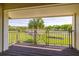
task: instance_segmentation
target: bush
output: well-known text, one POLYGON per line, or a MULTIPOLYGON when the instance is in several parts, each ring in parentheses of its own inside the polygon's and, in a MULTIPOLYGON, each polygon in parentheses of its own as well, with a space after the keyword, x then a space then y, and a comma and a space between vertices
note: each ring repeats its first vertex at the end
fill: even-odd
POLYGON ((31 39, 29 39, 23 42, 32 43, 33 43, 33 40, 31 39))

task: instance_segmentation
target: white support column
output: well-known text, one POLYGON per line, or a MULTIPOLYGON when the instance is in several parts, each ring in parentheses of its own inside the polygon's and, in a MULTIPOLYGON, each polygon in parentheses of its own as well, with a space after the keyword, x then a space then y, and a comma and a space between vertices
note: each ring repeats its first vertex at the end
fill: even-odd
POLYGON ((0 52, 2 52, 2 6, 0 4, 0 52))
POLYGON ((76 24, 76 49, 79 50, 79 13, 77 12, 75 16, 76 24))
POLYGON ((73 40, 72 44, 73 42, 73 47, 77 49, 78 51, 79 49, 79 13, 78 12, 73 15, 72 26, 72 30, 74 30, 74 32, 72 32, 72 39, 73 37, 72 41, 73 40))
POLYGON ((76 14, 77 13, 73 14, 72 19, 72 47, 75 48, 76 48, 76 14))
POLYGON ((7 12, 2 9, 2 5, 0 5, 0 54, 3 50, 4 51, 8 49, 8 16, 7 12))
POLYGON ((4 51, 8 49, 8 12, 6 11, 4 11, 4 51))

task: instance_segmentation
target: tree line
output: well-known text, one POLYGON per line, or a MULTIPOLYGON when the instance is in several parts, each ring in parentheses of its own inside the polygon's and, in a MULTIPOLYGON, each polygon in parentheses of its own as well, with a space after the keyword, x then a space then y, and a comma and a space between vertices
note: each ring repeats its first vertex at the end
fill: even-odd
POLYGON ((70 24, 65 24, 61 25, 58 25, 48 26, 44 28, 48 28, 49 30, 53 30, 57 31, 61 30, 59 31, 72 31, 72 25, 70 24))
MULTIPOLYGON (((52 25, 44 27, 44 24, 43 27, 42 26, 38 26, 41 27, 41 30, 43 28, 43 29, 55 30, 56 31, 56 30, 58 31, 58 30, 61 30, 61 31, 64 30, 64 31, 71 31, 72 30, 72 25, 71 24, 63 24, 63 25, 53 25, 53 26, 52 25), (43 27, 44 27, 44 28, 43 27)), ((9 25, 9 31, 16 31, 17 30, 17 31, 26 31, 28 29, 32 27, 32 30, 34 25, 31 25, 29 24, 29 27, 23 27, 23 26, 11 26, 9 25)), ((40 28, 39 29, 40 29, 40 28)))

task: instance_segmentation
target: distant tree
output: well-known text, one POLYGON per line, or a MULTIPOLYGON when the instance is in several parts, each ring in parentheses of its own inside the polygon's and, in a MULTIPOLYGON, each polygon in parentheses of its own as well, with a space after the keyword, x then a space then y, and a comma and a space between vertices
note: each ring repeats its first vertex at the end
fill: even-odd
POLYGON ((10 26, 9 24, 8 28, 9 26, 9 31, 26 31, 27 27, 19 26, 10 26))
POLYGON ((17 29, 13 26, 9 26, 11 25, 7 26, 9 27, 9 31, 15 31, 17 29))
POLYGON ((60 29, 60 25, 53 25, 52 29, 53 28, 55 30, 59 30, 60 29))
POLYGON ((61 25, 56 25, 44 27, 47 29, 52 30, 52 29, 55 30, 60 30, 71 31, 72 29, 72 25, 70 24, 65 24, 61 25))
POLYGON ((16 30, 21 32, 26 31, 27 27, 19 26, 18 27, 17 25, 16 30))
POLYGON ((68 26, 70 26, 70 24, 63 24, 65 25, 61 25, 61 29, 64 30, 68 30, 68 26))
POLYGON ((36 38, 37 34, 37 30, 40 29, 44 28, 44 20, 43 22, 42 18, 33 18, 33 19, 29 21, 28 28, 35 30, 34 31, 34 44, 37 44, 36 38))
POLYGON ((45 27, 45 29, 48 29, 50 30, 54 27, 50 25, 50 26, 45 27))
POLYGON ((72 30, 72 25, 70 24, 67 28, 67 29, 70 33, 72 30))

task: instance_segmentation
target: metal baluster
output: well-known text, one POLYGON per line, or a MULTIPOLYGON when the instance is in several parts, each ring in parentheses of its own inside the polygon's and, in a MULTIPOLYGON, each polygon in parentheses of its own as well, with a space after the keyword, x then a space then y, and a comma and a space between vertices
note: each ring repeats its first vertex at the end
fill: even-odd
POLYGON ((66 31, 64 31, 64 40, 65 38, 64 42, 65 47, 66 45, 66 31))
MULTIPOLYGON (((48 31, 48 38, 49 36, 49 29, 48 31)), ((48 46, 49 44, 49 37, 48 39, 48 46)))
POLYGON ((64 39, 63 44, 65 47, 65 31, 63 31, 63 37, 64 39))
POLYGON ((71 32, 71 49, 72 47, 72 30, 71 32))
POLYGON ((69 45, 70 43, 70 48, 72 48, 72 31, 70 31, 70 40, 69 45))
POLYGON ((16 43, 18 43, 19 33, 20 32, 16 31, 16 43))
POLYGON ((11 37, 10 39, 11 36, 10 35, 11 35, 9 30, 9 36, 8 35, 9 39, 8 37, 9 41, 9 46, 10 44, 11 37))
MULTIPOLYGON (((61 30, 61 36, 63 39, 63 34, 61 30)), ((61 39, 61 47, 63 43, 63 42, 61 39)))
POLYGON ((64 41, 65 41, 64 32, 66 31, 63 31, 63 38, 64 38, 63 42, 63 46, 65 46, 64 41))
POLYGON ((57 43, 56 40, 56 30, 55 32, 55 47, 57 43))
MULTIPOLYGON (((55 46, 54 39, 53 37, 52 39, 54 47, 55 46)), ((52 33, 54 38, 54 31, 52 33)))
POLYGON ((64 36, 65 40, 64 41, 64 45, 66 45, 66 31, 64 31, 64 36))
MULTIPOLYGON (((60 46, 59 42, 59 38, 58 40, 58 46, 60 46)), ((59 32, 58 30, 57 35, 59 37, 59 32)))
MULTIPOLYGON (((11 44, 12 46, 12 41, 13 37, 11 40, 11 44)), ((13 33, 12 32, 12 34, 13 34, 13 33)), ((12 38, 12 35, 11 36, 12 38)))
POLYGON ((69 33, 69 49, 70 47, 70 31, 69 33))
MULTIPOLYGON (((54 47, 56 45, 55 38, 53 39, 54 41, 54 47)), ((55 36, 55 30, 54 32, 54 38, 55 36)))
POLYGON ((62 32, 63 34, 63 39, 64 37, 63 44, 62 46, 64 46, 64 39, 65 41, 64 35, 64 31, 62 32))
POLYGON ((67 46, 69 46, 69 32, 67 30, 67 46))
POLYGON ((58 45, 58 39, 59 41, 58 36, 58 31, 57 30, 56 35, 57 39, 56 37, 57 47, 58 45))
POLYGON ((11 34, 9 30, 9 44, 11 44, 11 34))

